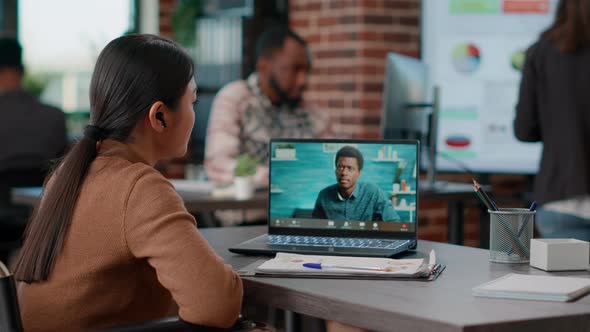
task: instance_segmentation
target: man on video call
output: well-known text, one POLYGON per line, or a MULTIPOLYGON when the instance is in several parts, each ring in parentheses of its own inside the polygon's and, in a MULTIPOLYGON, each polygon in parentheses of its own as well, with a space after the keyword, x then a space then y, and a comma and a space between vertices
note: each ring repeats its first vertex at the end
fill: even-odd
POLYGON ((344 146, 337 152, 335 160, 337 184, 329 186, 323 189, 318 195, 312 215, 314 218, 336 220, 369 221, 393 221, 400 220, 399 215, 395 212, 391 203, 377 185, 370 183, 357 182, 362 170, 364 161, 362 154, 359 150, 351 146, 344 146))

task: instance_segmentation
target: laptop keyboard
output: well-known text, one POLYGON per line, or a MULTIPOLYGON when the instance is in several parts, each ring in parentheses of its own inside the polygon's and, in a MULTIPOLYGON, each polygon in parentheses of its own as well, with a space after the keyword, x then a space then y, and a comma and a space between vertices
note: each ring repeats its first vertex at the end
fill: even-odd
POLYGON ((267 244, 282 245, 299 245, 310 246, 333 247, 356 248, 387 249, 396 249, 408 243, 408 240, 388 240, 380 239, 358 238, 327 237, 307 236, 277 235, 269 235, 267 239, 267 244))

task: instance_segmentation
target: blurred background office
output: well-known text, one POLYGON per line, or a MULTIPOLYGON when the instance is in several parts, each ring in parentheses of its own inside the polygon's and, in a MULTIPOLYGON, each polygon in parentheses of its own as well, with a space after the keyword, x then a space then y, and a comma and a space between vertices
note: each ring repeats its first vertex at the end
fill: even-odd
MULTIPOLYGON (((530 192, 530 179, 537 171, 541 145, 518 143, 512 132, 520 73, 525 50, 552 21, 557 1, 553 0, 133 0, 107 0, 98 2, 87 0, 0 0, 0 33, 18 37, 23 47, 27 80, 43 101, 63 110, 66 114, 69 137, 73 140, 87 123, 89 77, 96 57, 106 42, 122 34, 134 32, 159 34, 176 40, 188 49, 196 63, 199 100, 190 151, 184 158, 163 163, 158 168, 170 178, 205 178, 202 166, 209 112, 213 98, 220 88, 229 82, 247 77, 254 69, 256 39, 267 28, 276 24, 288 26, 306 40, 310 48, 313 64, 304 98, 329 116, 336 135, 373 139, 386 136, 388 96, 396 93, 388 85, 392 78, 403 78, 406 86, 417 78, 417 88, 413 88, 414 103, 431 103, 433 96, 431 86, 440 85, 441 103, 437 144, 438 180, 469 182, 474 175, 483 183, 490 183, 502 206, 525 206, 531 198, 512 194, 530 192), (391 51, 416 61, 406 78, 396 74, 396 62, 386 60, 391 51)), ((447 240, 448 209, 445 201, 420 202, 419 238, 443 242, 447 240)), ((465 245, 480 246, 480 204, 475 200, 465 203, 465 245)))

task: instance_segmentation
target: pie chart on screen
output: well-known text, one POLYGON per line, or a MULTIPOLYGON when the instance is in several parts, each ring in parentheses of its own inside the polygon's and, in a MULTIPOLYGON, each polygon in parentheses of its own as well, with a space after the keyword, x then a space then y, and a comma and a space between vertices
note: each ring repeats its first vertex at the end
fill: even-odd
POLYGON ((452 60, 454 68, 460 73, 467 74, 477 71, 480 65, 481 59, 481 53, 479 49, 476 45, 469 43, 458 44, 453 50, 452 55, 452 60))

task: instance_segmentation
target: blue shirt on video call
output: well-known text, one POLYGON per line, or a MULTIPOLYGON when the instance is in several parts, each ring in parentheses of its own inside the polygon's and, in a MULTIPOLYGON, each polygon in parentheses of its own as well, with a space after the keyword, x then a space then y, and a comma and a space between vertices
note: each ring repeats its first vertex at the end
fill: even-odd
POLYGON ((391 203, 377 185, 370 183, 357 183, 353 192, 346 200, 339 192, 337 184, 324 188, 318 195, 312 215, 315 218, 335 220, 368 221, 393 221, 400 220, 399 216, 394 210, 391 203))
POLYGON ((335 166, 336 184, 327 187, 321 190, 316 200, 315 206, 311 216, 315 218, 337 220, 368 221, 392 221, 400 219, 399 215, 395 212, 391 203, 377 185, 370 183, 357 182, 362 173, 364 161, 362 153, 357 149, 351 146, 345 146, 337 152, 335 159, 335 166))

